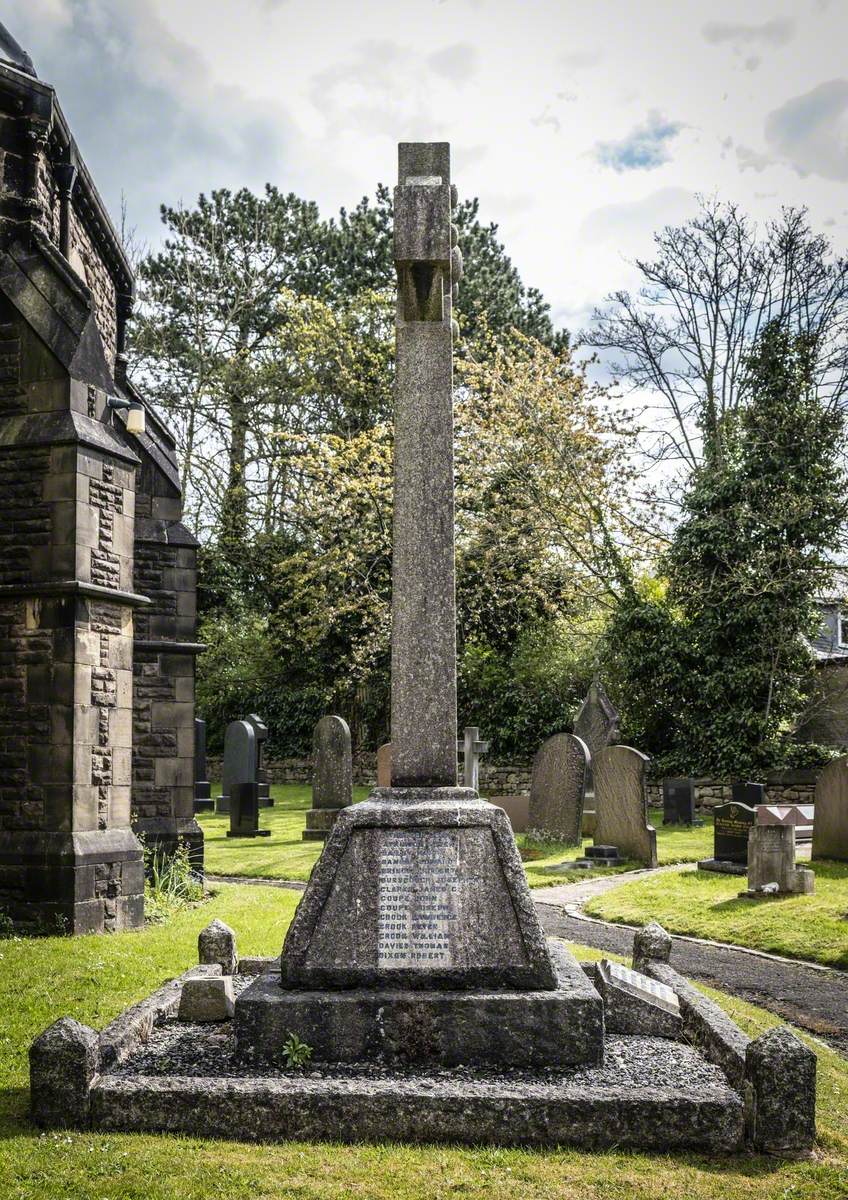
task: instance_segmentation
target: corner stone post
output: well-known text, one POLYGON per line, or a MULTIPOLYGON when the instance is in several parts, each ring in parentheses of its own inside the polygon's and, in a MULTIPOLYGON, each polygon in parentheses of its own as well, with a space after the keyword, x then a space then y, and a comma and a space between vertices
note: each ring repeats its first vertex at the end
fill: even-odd
POLYGON ((29 1051, 30 1069, 31 1113, 34 1122, 44 1128, 86 1128, 89 1122, 90 1096, 91 1085, 100 1068, 100 1047, 98 1034, 92 1029, 66 1016, 58 1020, 33 1041, 29 1051))
POLYGON ((749 1109, 749 1134, 755 1148, 762 1152, 789 1158, 803 1158, 809 1155, 815 1138, 816 1056, 788 1028, 780 1027, 766 1032, 748 1045, 745 1070, 749 1109))
POLYGON ((200 932, 198 940, 199 964, 219 964, 223 975, 228 976, 236 973, 238 961, 235 932, 225 923, 217 918, 200 932))
POLYGON ((644 972, 645 967, 649 962, 660 963, 669 963, 672 947, 672 938, 658 922, 651 921, 636 933, 634 937, 632 962, 634 970, 644 972))

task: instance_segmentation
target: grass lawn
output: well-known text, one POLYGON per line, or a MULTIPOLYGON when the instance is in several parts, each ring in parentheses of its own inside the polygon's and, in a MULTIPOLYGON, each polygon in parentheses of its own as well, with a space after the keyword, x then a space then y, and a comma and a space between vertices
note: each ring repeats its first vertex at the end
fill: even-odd
POLYGON ((818 862, 803 864, 815 870, 816 895, 757 900, 739 899, 737 894, 745 885, 744 877, 726 876, 704 871, 669 872, 632 882, 589 900, 584 907, 590 915, 630 924, 642 924, 653 917, 671 932, 714 939, 848 969, 848 863, 818 862))
MULTIPOLYGON (((4 1200, 269 1200, 281 1197, 303 1200, 404 1200, 457 1197, 468 1200, 613 1200, 625 1197, 742 1200, 843 1200, 848 1192, 848 1062, 807 1037, 818 1054, 819 1144, 813 1161, 789 1164, 759 1157, 711 1160, 696 1154, 651 1157, 632 1153, 407 1147, 395 1144, 351 1147, 323 1144, 248 1145, 189 1138, 63 1132, 40 1134, 27 1124, 27 1049, 29 1041, 53 1020, 66 1013, 99 1027, 130 1003, 195 962, 197 931, 216 914, 235 927, 243 953, 277 953, 298 896, 280 889, 224 885, 207 904, 178 913, 167 926, 105 937, 0 940, 0 1197, 4 1200)), ((779 1022, 767 1012, 711 992, 751 1036, 779 1022)), ((578 948, 581 958, 598 957, 594 952, 578 948)))
MULTIPOLYGON (((273 808, 260 810, 260 826, 271 830, 270 838, 252 839, 228 839, 229 817, 209 813, 198 815, 205 837, 206 870, 211 874, 306 881, 321 851, 322 843, 303 841, 301 835, 305 825, 305 811, 311 807, 311 789, 304 785, 275 785, 270 788, 276 804, 273 808)), ((696 861, 712 854, 712 822, 709 818, 703 827, 662 827, 662 810, 655 810, 650 814, 657 831, 659 863, 696 861)), ((562 861, 579 857, 577 849, 549 843, 541 844, 529 843, 525 836, 519 836, 518 843, 527 861, 527 875, 531 888, 583 879, 598 872, 553 872, 549 869, 562 861)), ((365 799, 370 789, 361 787, 354 789, 355 800, 365 799)))

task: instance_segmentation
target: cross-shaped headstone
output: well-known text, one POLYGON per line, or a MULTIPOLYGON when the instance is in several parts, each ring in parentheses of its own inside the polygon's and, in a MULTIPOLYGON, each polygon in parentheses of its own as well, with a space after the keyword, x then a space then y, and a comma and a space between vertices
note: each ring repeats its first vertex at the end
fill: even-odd
POLYGON ((463 754, 463 786, 478 790, 479 774, 479 757, 489 751, 489 742, 479 740, 479 727, 465 727, 463 740, 457 740, 457 751, 463 754))

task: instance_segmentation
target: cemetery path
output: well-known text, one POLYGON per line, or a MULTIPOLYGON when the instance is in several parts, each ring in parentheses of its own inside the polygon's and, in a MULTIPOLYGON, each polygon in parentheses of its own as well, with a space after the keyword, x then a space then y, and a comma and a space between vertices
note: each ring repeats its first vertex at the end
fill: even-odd
POLYGON ((293 881, 268 878, 245 876, 216 875, 206 874, 205 878, 207 882, 212 884, 219 883, 255 885, 277 887, 304 892, 307 883, 300 881, 293 881))
MULTIPOLYGON (((802 1029, 819 1037, 848 1058, 848 973, 817 965, 797 962, 762 952, 700 939, 673 935, 672 965, 684 975, 763 1007, 802 1029)), ((576 899, 552 900, 547 893, 564 891, 558 888, 534 890, 534 901, 544 929, 550 935, 627 957, 631 955, 635 927, 610 923, 587 917, 580 912, 576 899)), ((645 872, 630 872, 615 877, 621 884, 645 872)), ((585 889, 592 882, 614 883, 609 879, 564 886, 585 889)))

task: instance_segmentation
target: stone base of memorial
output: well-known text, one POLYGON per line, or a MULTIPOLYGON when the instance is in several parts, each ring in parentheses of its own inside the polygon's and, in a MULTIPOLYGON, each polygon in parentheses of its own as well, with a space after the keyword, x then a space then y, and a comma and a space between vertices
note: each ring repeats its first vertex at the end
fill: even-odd
MULTIPOLYGON (((655 924, 635 936, 633 973, 613 964, 575 963, 586 984, 578 986, 571 965, 564 971, 578 993, 591 992, 603 1005, 607 1027, 604 1062, 562 1066, 553 1059, 540 1068, 501 1064, 445 1066, 391 1062, 391 1043, 380 1059, 328 1064, 316 1059, 321 1032, 280 1024, 281 1033, 315 1036, 315 1057, 301 1071, 244 1058, 237 1045, 238 1021, 181 1021, 183 987, 194 980, 220 977, 221 964, 196 967, 121 1014, 100 1033, 64 1017, 35 1039, 30 1054, 32 1118, 42 1128, 71 1128, 103 1132, 140 1132, 261 1141, 413 1142, 632 1149, 658 1151, 694 1149, 720 1154, 759 1151, 791 1158, 809 1156, 815 1136, 815 1056, 786 1028, 773 1029, 752 1042, 719 1007, 682 978, 667 962, 672 940, 655 924)), ((280 959, 241 959, 231 984, 239 1006, 253 992, 278 986, 280 959)), ((408 994, 408 1025, 398 1024, 391 1035, 406 1048, 416 1043, 430 1054, 435 1032, 421 1017, 431 996, 421 991, 408 994)), ((496 1005, 509 1002, 509 992, 496 989, 475 999, 479 1029, 471 1047, 498 1033, 496 1005)), ((352 1034, 336 1025, 337 1047, 360 1028, 354 1019, 352 1034)), ((355 1004, 357 992, 339 991, 335 996, 355 1004)))
POLYGON ((311 809, 306 812, 306 826, 302 833, 302 840, 309 841, 326 841, 340 813, 344 810, 340 808, 332 809, 325 809, 311 809))

